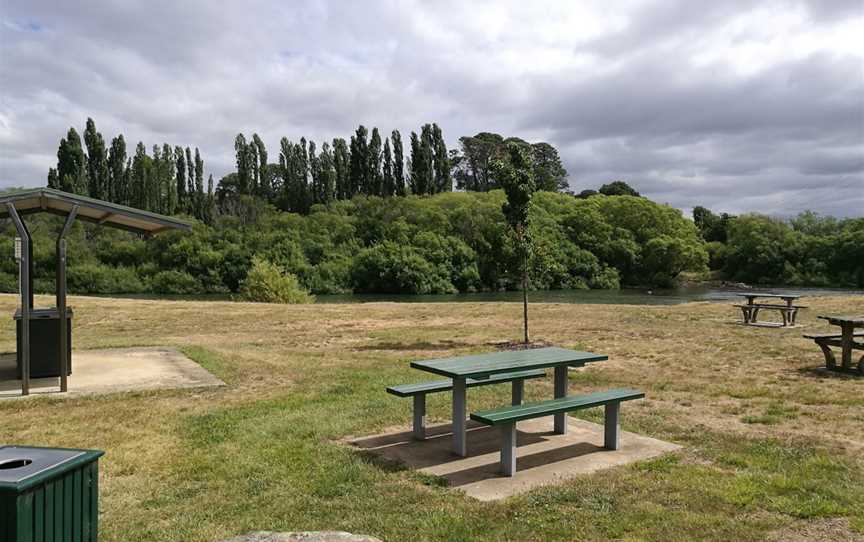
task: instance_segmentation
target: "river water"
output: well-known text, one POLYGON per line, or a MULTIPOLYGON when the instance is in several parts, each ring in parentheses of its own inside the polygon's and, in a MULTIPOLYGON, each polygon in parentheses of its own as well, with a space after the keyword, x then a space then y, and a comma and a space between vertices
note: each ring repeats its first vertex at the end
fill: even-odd
MULTIPOLYGON (((769 293, 807 296, 828 295, 864 295, 864 291, 820 288, 757 288, 750 290, 718 288, 698 286, 673 289, 572 290, 562 290, 529 292, 529 302, 540 303, 615 304, 648 305, 668 305, 699 301, 713 302, 739 300, 739 293, 769 293)), ((318 303, 416 302, 522 302, 522 292, 512 292, 490 292, 444 295, 396 295, 374 294, 320 295, 316 298, 318 303)))

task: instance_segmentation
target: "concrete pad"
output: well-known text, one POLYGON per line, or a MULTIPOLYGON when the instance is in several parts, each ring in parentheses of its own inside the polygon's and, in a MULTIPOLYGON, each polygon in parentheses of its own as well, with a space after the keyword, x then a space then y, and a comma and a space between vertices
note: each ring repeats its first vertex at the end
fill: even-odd
MULTIPOLYGON (((224 382, 174 348, 160 347, 131 348, 88 350, 72 350, 72 372, 68 380, 68 392, 64 394, 59 393, 59 378, 46 378, 30 379, 30 395, 48 394, 53 397, 88 394, 101 394, 128 391, 223 386, 224 382)), ((21 381, 16 378, 16 367, 15 354, 5 354, 0 357, 0 398, 20 397, 21 381)))
POLYGON ((468 421, 468 457, 462 458, 451 453, 451 429, 450 424, 427 428, 427 440, 413 441, 410 429, 368 437, 348 440, 350 444, 365 452, 392 461, 398 462, 424 473, 442 477, 452 486, 479 500, 488 501, 505 498, 581 475, 654 457, 680 449, 679 445, 624 431, 620 432, 620 449, 612 451, 603 448, 604 426, 570 417, 568 435, 553 434, 553 417, 525 421, 517 423, 517 471, 514 477, 506 477, 500 474, 501 430, 468 421))

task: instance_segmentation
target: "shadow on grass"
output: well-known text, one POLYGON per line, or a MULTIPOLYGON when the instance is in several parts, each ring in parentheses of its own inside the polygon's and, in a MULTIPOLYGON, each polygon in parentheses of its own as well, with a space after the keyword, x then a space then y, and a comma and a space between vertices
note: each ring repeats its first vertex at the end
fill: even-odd
POLYGON ((467 348, 477 345, 472 343, 449 341, 435 343, 424 341, 411 343, 391 342, 383 342, 371 345, 357 346, 352 349, 358 351, 419 351, 438 350, 443 351, 461 348, 467 348))
POLYGON ((834 369, 829 369, 824 366, 818 366, 816 367, 805 367, 796 369, 795 372, 800 375, 812 378, 823 379, 834 379, 849 380, 864 379, 864 375, 856 369, 844 369, 840 368, 834 369))

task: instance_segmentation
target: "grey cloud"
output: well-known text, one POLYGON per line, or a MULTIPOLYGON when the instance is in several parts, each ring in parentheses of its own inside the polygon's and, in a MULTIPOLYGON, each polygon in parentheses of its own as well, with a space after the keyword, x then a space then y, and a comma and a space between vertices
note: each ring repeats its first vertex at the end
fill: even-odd
MULTIPOLYGON (((426 122, 439 122, 453 147, 460 136, 488 130, 556 144, 577 191, 622 177, 648 195, 685 209, 701 204, 732 212, 749 210, 787 214, 808 208, 843 215, 861 215, 864 178, 864 79, 861 75, 862 57, 825 45, 808 55, 792 54, 740 75, 716 34, 736 19, 803 12, 812 31, 828 31, 862 14, 854 2, 781 1, 773 2, 647 2, 632 10, 627 4, 579 3, 597 14, 620 20, 597 36, 582 39, 580 27, 556 33, 554 18, 568 6, 557 1, 528 6, 518 2, 479 5, 459 2, 339 2, 287 3, 264 0, 218 5, 208 1, 96 2, 5 1, 0 10, 0 185, 40 185, 55 157, 57 142, 71 124, 82 130, 85 118, 91 115, 107 139, 122 131, 129 142, 182 144, 200 147, 208 169, 217 179, 233 169, 233 135, 260 133, 275 157, 279 138, 325 140, 350 134, 358 123, 407 132, 426 122), (716 60, 696 62, 706 47, 716 60), (560 59, 541 69, 548 58, 560 59)), ((774 22, 766 16, 763 35, 735 34, 733 41, 765 40, 774 22)))

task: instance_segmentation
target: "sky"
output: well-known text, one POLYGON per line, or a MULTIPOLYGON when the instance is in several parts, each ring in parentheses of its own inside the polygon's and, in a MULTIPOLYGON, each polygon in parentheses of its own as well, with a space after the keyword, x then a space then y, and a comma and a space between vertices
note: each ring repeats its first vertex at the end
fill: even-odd
POLYGON ((280 137, 321 141, 350 136, 358 124, 407 133, 428 122, 438 122, 451 149, 460 137, 486 131, 551 143, 559 150, 574 192, 622 179, 647 196, 689 212, 695 204, 730 213, 756 212, 785 217, 806 210, 837 216, 864 216, 864 0, 737 1, 651 0, 617 1, 309 1, 247 0, 243 2, 132 0, 73 1, 1 0, 0 5, 0 186, 44 186, 48 168, 55 165, 58 141, 72 125, 81 133, 89 116, 107 140, 122 132, 133 153, 136 141, 200 147, 207 171, 217 180, 234 169, 233 140, 237 132, 260 134, 275 158, 280 137))

